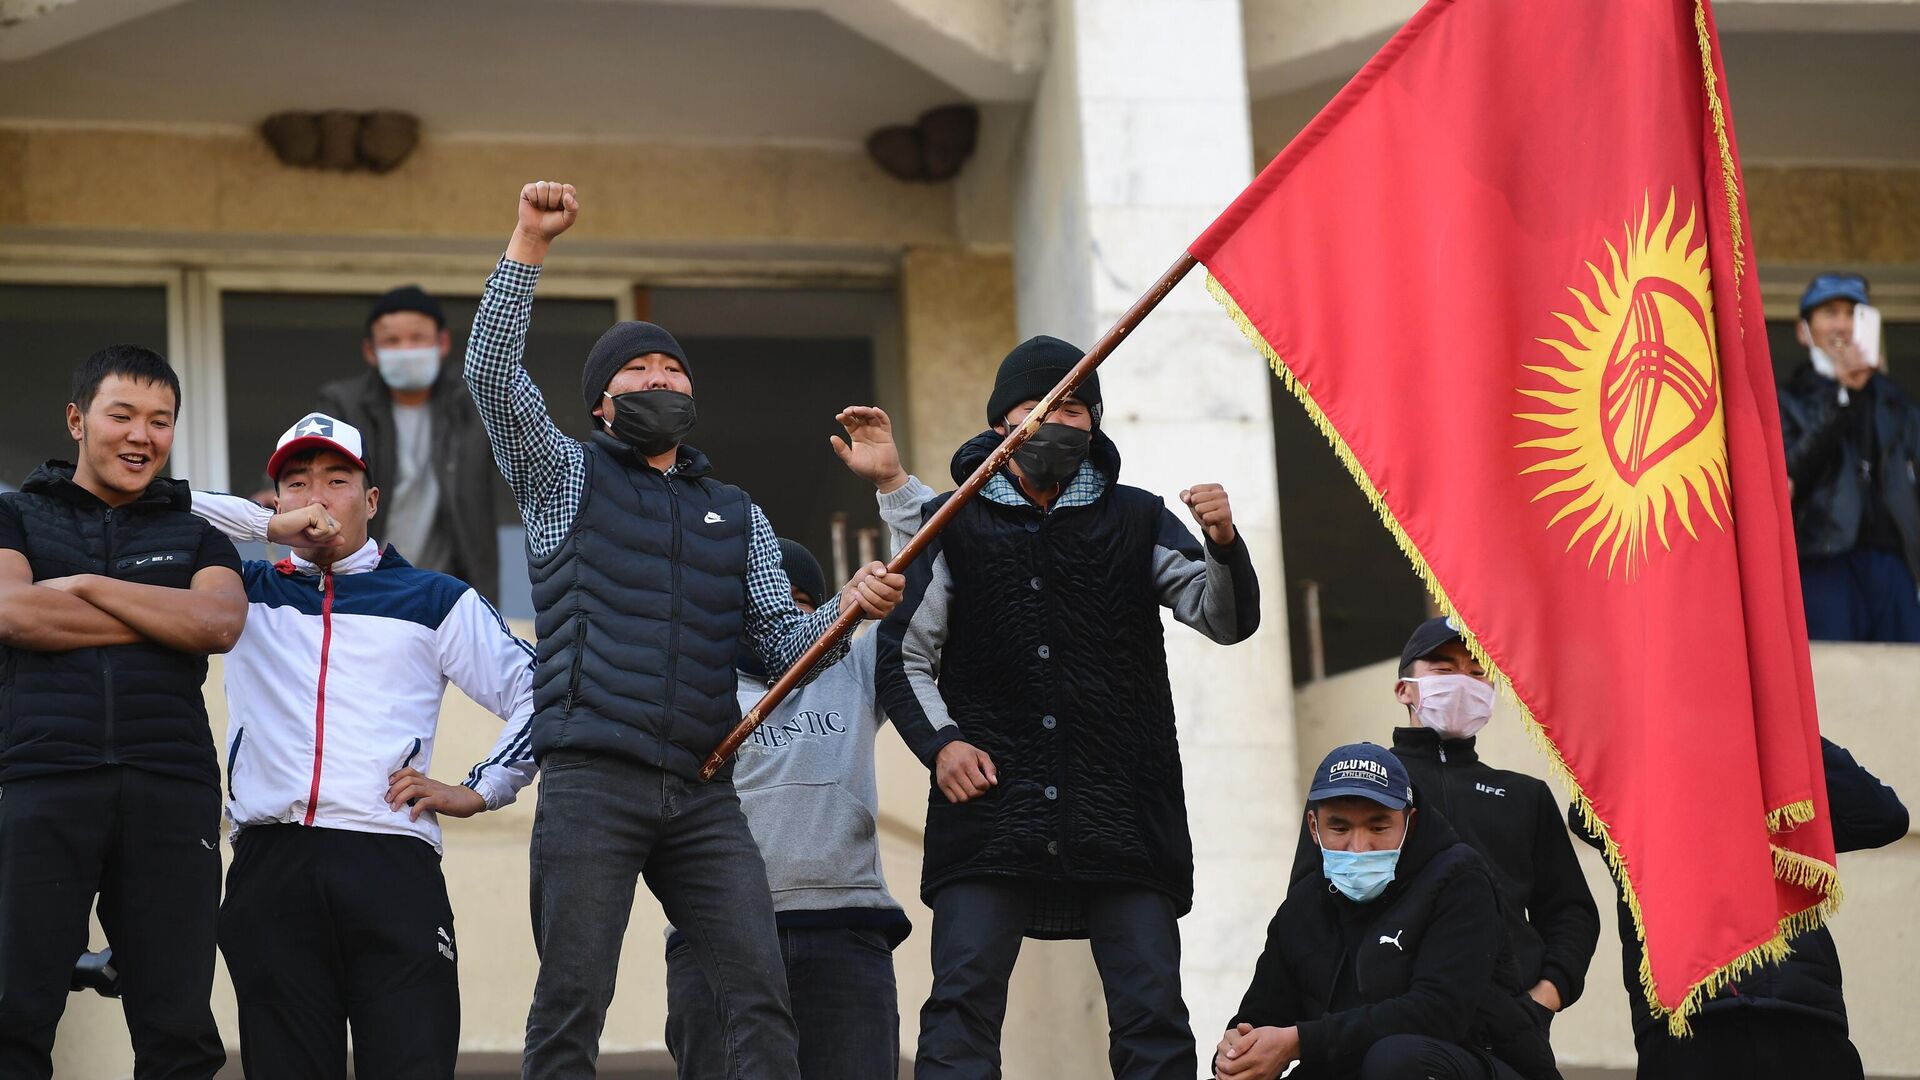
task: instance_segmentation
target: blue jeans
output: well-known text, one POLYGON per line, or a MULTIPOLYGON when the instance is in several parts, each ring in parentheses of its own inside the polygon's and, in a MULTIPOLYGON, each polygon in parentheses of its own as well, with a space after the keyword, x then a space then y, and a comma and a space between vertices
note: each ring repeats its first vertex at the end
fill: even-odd
MULTIPOLYGON (((890 945, 885 932, 869 928, 790 928, 778 932, 799 1040, 800 1075, 806 1080, 895 1080, 899 1071, 899 1027, 896 984, 890 945)), ((688 942, 680 939, 668 952, 666 1043, 676 1063, 679 1080, 717 1080, 725 1075, 722 1012, 688 942)))
POLYGON ((1801 560, 1801 577, 1809 639, 1813 640, 1920 643, 1920 595, 1916 595, 1916 583, 1904 559, 1896 553, 1877 549, 1857 549, 1835 556, 1801 560))
POLYGON ((701 784, 632 760, 601 753, 556 750, 542 758, 539 797, 531 845, 531 901, 534 938, 541 962, 527 1028, 523 1073, 527 1080, 563 1080, 593 1077, 599 1039, 614 990, 620 950, 638 878, 643 876, 671 922, 685 934, 698 969, 719 991, 723 1076, 733 1080, 798 1080, 797 1043, 765 869, 730 780, 701 784))

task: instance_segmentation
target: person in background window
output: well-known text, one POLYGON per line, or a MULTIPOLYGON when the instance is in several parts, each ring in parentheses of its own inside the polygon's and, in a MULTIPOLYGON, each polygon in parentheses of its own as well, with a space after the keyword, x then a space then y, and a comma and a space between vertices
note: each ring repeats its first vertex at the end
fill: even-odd
POLYGON ((385 493, 382 508, 383 538, 414 566, 446 573, 468 584, 490 602, 499 601, 499 559, 496 536, 494 471, 487 437, 457 366, 444 364, 451 342, 440 303, 417 286, 401 286, 378 298, 368 313, 362 349, 368 373, 321 386, 314 411, 341 419, 364 433, 372 470, 368 483, 385 493))
POLYGON ((1857 274, 1831 273, 1818 275, 1802 294, 1798 338, 1810 355, 1780 390, 1779 401, 1809 637, 1818 640, 1920 642, 1920 479, 1920 406, 1882 372, 1875 341, 1855 341, 1856 308, 1870 304, 1866 280, 1857 274))

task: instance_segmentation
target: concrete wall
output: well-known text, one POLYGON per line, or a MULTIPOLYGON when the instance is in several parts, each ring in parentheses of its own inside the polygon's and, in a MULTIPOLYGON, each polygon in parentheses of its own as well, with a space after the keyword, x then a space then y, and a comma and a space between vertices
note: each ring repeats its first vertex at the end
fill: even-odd
POLYGON ((0 227, 294 236, 349 235, 430 238, 472 237, 504 245, 519 185, 534 179, 562 179, 579 186, 586 212, 568 241, 577 251, 604 244, 779 244, 885 247, 952 240, 954 225, 951 185, 904 184, 887 177, 858 150, 682 143, 426 140, 408 161, 388 175, 332 173, 283 167, 258 137, 74 128, 0 128, 0 227))
MULTIPOLYGON (((1920 889, 1920 834, 1887 848, 1845 855, 1839 860, 1847 899, 1831 926, 1845 963, 1846 996, 1854 1040, 1870 1075, 1920 1077, 1920 1029, 1914 1025, 1908 987, 1920 934, 1913 924, 1911 899, 1920 889)), ((1901 794, 1910 807, 1920 807, 1920 758, 1912 753, 1908 721, 1920 696, 1920 647, 1815 644, 1813 662, 1823 732, 1901 794)), ((1622 979, 1613 888, 1598 853, 1576 845, 1602 915, 1602 935, 1582 1000, 1554 1022, 1553 1041, 1563 1065, 1633 1067, 1634 1053, 1622 979)), ((1385 744, 1406 713, 1390 696, 1396 676, 1391 660, 1304 687, 1296 697, 1301 784, 1322 755, 1336 745, 1363 739, 1385 744)), ((1505 701, 1479 739, 1482 758, 1501 767, 1549 777, 1547 761, 1522 729, 1518 716, 1505 701)), ((1291 844, 1292 831, 1275 830, 1291 844)))

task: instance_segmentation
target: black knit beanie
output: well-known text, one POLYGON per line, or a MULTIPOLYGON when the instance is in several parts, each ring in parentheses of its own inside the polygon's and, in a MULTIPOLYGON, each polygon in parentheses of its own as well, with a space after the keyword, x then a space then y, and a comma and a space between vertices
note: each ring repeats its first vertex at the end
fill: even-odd
POLYGON ((446 329, 446 319, 441 304, 417 285, 405 285, 391 290, 377 299, 370 309, 365 322, 365 332, 370 337, 372 327, 378 319, 388 314, 405 311, 422 313, 432 318, 439 329, 446 329))
POLYGON ((603 333, 591 350, 583 371, 583 396, 589 415, 600 401, 612 378, 632 359, 651 353, 663 353, 678 360, 690 383, 691 375, 690 366, 683 350, 675 338, 662 327, 645 321, 625 321, 616 323, 603 333))
MULTIPOLYGON (((1084 356, 1084 350, 1058 338, 1042 335, 1030 338, 1009 352, 999 367, 987 408, 989 426, 1001 425, 1010 410, 1024 401, 1042 399, 1084 356)), ((1097 371, 1089 374, 1072 395, 1089 408, 1095 427, 1099 424, 1101 400, 1097 371)))
POLYGON ((817 607, 822 605, 829 597, 822 568, 810 551, 799 542, 785 538, 779 538, 783 568, 792 586, 807 597, 809 601, 817 607))

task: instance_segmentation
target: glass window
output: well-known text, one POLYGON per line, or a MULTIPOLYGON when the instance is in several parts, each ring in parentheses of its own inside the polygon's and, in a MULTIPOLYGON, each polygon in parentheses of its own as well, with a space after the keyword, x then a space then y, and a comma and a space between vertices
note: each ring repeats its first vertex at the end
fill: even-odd
POLYGON ((94 351, 111 344, 140 344, 165 355, 168 343, 166 289, 162 286, 123 286, 0 284, 0 359, 4 359, 8 385, 0 406, 0 491, 16 489, 33 469, 49 458, 72 460, 75 448, 65 425, 65 405, 70 401, 72 371, 94 351))
MULTIPOLYGON (((267 486, 263 468, 280 433, 315 403, 318 390, 324 383, 363 375, 368 369, 362 351, 365 317, 377 294, 331 294, 227 291, 221 301, 225 372, 230 486, 240 493, 251 493, 267 486)), ((616 317, 613 301, 554 298, 536 301, 525 361, 561 426, 572 435, 584 436, 587 422, 577 405, 580 365, 592 344, 616 317)), ((501 557, 500 608, 510 617, 531 618, 532 607, 525 567, 523 529, 504 482, 498 482, 493 502, 501 557)), ((459 363, 477 306, 478 296, 441 296, 453 342, 449 362, 459 363)))
MULTIPOLYGON (((716 478, 747 490, 779 534, 806 545, 830 577, 833 573, 832 518, 843 513, 854 529, 878 526, 872 485, 849 472, 830 449, 829 436, 844 433, 832 419, 844 406, 874 401, 873 349, 870 341, 858 339, 680 336, 689 357, 700 420, 689 441, 710 458, 716 478)), ((885 534, 879 536, 876 556, 887 558, 885 534)), ((846 551, 850 567, 858 554, 846 551)))

